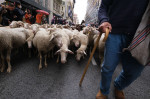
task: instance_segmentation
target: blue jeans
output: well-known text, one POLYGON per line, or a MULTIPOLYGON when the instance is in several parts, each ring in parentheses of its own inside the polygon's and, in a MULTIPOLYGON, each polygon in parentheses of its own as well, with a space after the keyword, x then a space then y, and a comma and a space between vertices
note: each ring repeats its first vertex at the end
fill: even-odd
POLYGON ((123 69, 119 76, 115 79, 114 84, 114 85, 118 90, 122 90, 126 87, 128 86, 135 80, 139 77, 141 73, 144 68, 144 66, 143 66, 137 62, 134 58, 132 58, 130 53, 126 52, 123 53, 122 50, 123 48, 127 48, 130 43, 132 40, 133 36, 125 34, 109 34, 109 36, 106 42, 105 46, 104 61, 102 65, 101 73, 102 79, 101 77, 100 88, 101 92, 105 95, 108 95, 109 93, 110 86, 111 82, 112 76, 116 68, 120 61, 121 61, 123 68, 123 69))

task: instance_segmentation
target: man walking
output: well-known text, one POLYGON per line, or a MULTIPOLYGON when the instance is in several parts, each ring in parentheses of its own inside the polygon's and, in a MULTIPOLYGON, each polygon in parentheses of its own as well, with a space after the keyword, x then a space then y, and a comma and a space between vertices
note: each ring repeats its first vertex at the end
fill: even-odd
POLYGON ((124 92, 123 94, 123 89, 130 85, 131 83, 139 77, 141 73, 144 68, 145 67, 135 61, 132 61, 131 57, 125 57, 124 53, 122 52, 123 48, 127 48, 128 46, 131 42, 138 27, 144 13, 148 4, 149 0, 102 0, 101 5, 99 9, 98 16, 100 24, 99 29, 102 33, 106 32, 106 28, 108 28, 110 32, 108 39, 107 39, 105 47, 104 60, 102 67, 101 73, 102 77, 100 84, 100 89, 98 93, 97 94, 96 99, 106 99, 109 92, 112 76, 119 62, 121 61, 123 68, 123 69, 119 76, 115 79, 114 83, 115 91, 115 98, 118 99, 125 99, 124 92))

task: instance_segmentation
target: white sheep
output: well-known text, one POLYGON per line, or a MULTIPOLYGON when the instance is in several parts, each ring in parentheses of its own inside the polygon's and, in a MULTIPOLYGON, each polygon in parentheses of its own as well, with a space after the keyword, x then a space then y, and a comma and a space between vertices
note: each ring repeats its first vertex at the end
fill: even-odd
MULTIPOLYGON (((102 34, 97 47, 98 48, 99 56, 100 59, 102 64, 104 55, 105 42, 103 42, 104 36, 105 38, 105 33, 102 34)), ((98 35, 94 35, 93 40, 94 38, 94 44, 95 44, 98 37, 98 35)))
POLYGON ((24 25, 25 24, 21 21, 12 21, 10 25, 9 24, 10 28, 12 28, 23 27, 24 25))
POLYGON ((70 31, 67 31, 66 29, 61 29, 59 31, 62 34, 62 47, 60 47, 60 49, 56 52, 56 54, 60 54, 61 55, 61 63, 63 63, 63 64, 67 62, 66 58, 67 58, 67 55, 69 52, 70 54, 74 54, 71 50, 70 51, 68 47, 69 47, 70 44, 70 40, 71 40, 71 35, 73 35, 71 34, 71 35, 69 33, 72 33, 70 31), (69 36, 70 35, 70 36, 69 36))
POLYGON ((83 35, 83 31, 79 31, 81 32, 74 34, 73 38, 72 39, 76 47, 79 47, 79 49, 75 52, 77 52, 76 59, 78 61, 80 61, 81 57, 85 57, 83 56, 88 54, 86 54, 86 50, 88 45, 88 36, 84 34, 83 35), (80 47, 79 46, 80 44, 80 47))
POLYGON ((54 48, 55 45, 59 46, 60 48, 62 44, 61 39, 61 35, 62 37, 61 33, 57 32, 58 29, 54 28, 56 29, 49 29, 49 31, 45 30, 47 29, 41 29, 40 27, 40 29, 36 34, 33 40, 33 45, 37 48, 39 53, 40 59, 39 69, 43 68, 42 67, 42 52, 44 53, 45 61, 45 67, 47 67, 47 60, 46 62, 47 57, 47 53, 54 48))
POLYGON ((1 45, 0 49, 1 57, 2 61, 1 72, 3 72, 5 68, 4 59, 4 55, 3 53, 6 49, 7 53, 6 58, 8 65, 7 72, 10 73, 11 71, 10 57, 11 51, 13 48, 17 48, 24 45, 27 41, 28 45, 28 48, 31 48, 32 46, 32 40, 34 36, 33 32, 32 30, 28 30, 23 28, 16 28, 12 29, 4 28, 6 29, 2 28, 4 29, 0 29, 0 47, 1 45))

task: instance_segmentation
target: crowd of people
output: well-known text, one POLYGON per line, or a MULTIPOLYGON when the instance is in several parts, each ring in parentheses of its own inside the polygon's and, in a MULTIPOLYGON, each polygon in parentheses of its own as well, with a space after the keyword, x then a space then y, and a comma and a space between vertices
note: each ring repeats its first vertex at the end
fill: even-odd
MULTIPOLYGON (((59 18, 57 17, 55 15, 51 21, 51 24, 59 24, 63 25, 67 24, 66 20, 62 18, 59 18)), ((68 22, 68 24, 69 24, 69 23, 68 22)))
POLYGON ((45 14, 38 12, 38 13, 35 11, 32 12, 30 9, 27 9, 24 11, 21 9, 22 7, 20 2, 18 1, 17 1, 13 3, 10 2, 6 4, 0 4, 0 25, 4 26, 8 26, 12 21, 21 21, 31 24, 37 23, 38 24, 44 24, 48 23, 47 19, 45 14))

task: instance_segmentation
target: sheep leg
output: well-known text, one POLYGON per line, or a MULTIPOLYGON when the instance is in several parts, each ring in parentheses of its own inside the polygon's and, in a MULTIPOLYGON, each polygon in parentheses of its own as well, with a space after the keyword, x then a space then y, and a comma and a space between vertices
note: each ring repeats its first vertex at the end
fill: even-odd
POLYGON ((101 57, 100 60, 101 61, 100 66, 101 67, 104 60, 104 57, 101 57))
POLYGON ((90 46, 90 55, 92 51, 91 52, 92 48, 90 46))
POLYGON ((48 58, 50 58, 50 52, 48 52, 48 58))
POLYGON ((59 63, 59 53, 57 59, 56 63, 59 63))
POLYGON ((45 54, 44 58, 45 56, 45 67, 47 67, 47 54, 45 54))
POLYGON ((11 50, 9 50, 8 49, 6 58, 8 65, 7 72, 10 73, 12 69, 12 67, 10 63, 10 58, 11 50))
POLYGON ((30 59, 31 57, 31 49, 28 49, 28 53, 30 59))
POLYGON ((40 51, 39 53, 40 59, 39 70, 42 68, 42 55, 40 51))
POLYGON ((5 68, 5 62, 4 57, 2 51, 1 53, 1 61, 2 59, 1 68, 1 72, 3 72, 5 68))
POLYGON ((52 48, 52 59, 54 57, 53 50, 52 48))

